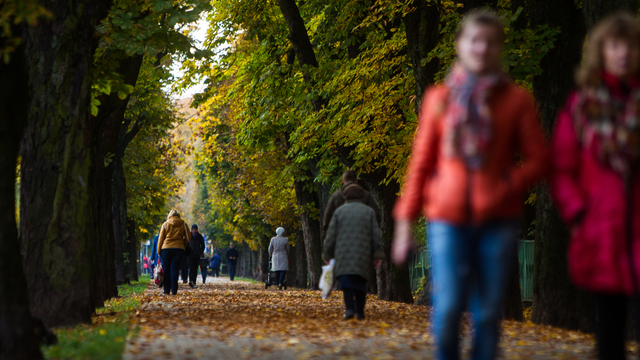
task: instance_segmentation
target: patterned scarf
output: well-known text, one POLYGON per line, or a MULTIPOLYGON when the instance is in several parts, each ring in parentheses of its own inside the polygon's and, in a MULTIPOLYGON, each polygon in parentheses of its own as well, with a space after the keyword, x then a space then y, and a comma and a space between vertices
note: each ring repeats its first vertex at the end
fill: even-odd
POLYGON ((625 179, 631 178, 640 159, 640 86, 632 86, 627 96, 615 96, 614 89, 622 85, 616 80, 612 80, 612 76, 603 74, 604 81, 597 86, 579 90, 573 110, 574 128, 581 146, 593 152, 597 159, 603 164, 617 172, 625 179))
POLYGON ((493 134, 493 120, 489 105, 489 100, 493 89, 506 80, 506 76, 500 72, 479 76, 471 74, 456 63, 444 82, 450 91, 449 99, 445 115, 445 138, 443 144, 445 155, 452 157, 459 157, 463 159, 468 167, 472 169, 477 169, 483 167, 485 154, 493 134))

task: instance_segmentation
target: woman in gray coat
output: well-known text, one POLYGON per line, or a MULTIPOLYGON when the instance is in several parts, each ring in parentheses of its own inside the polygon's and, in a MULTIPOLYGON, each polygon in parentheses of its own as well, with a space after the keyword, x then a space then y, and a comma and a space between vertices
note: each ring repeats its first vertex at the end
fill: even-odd
POLYGON ((270 255, 272 259, 272 270, 276 272, 276 277, 279 289, 286 288, 285 281, 286 273, 288 269, 288 251, 289 249, 288 238, 282 236, 286 229, 279 227, 276 231, 277 237, 272 238, 268 249, 270 255))
POLYGON ((364 190, 358 186, 353 186, 342 190, 345 203, 336 210, 331 220, 325 239, 323 258, 327 264, 330 259, 335 259, 334 274, 338 281, 339 289, 343 291, 344 300, 346 312, 343 319, 348 320, 354 317, 359 320, 365 319, 364 310, 366 303, 366 287, 369 280, 376 281, 369 278, 373 266, 377 267, 381 264, 381 260, 384 256, 381 243, 381 235, 374 210, 360 201, 363 197, 364 190))

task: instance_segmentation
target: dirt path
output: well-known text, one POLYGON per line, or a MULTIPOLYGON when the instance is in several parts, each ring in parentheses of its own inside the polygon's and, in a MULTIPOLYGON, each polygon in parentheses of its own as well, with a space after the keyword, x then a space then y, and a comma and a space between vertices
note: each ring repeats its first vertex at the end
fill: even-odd
MULTIPOLYGON (((319 291, 264 289, 263 285, 237 281, 231 282, 226 278, 208 279, 207 284, 194 289, 182 284, 178 296, 164 296, 159 288, 153 287, 146 291, 134 322, 141 328, 139 336, 128 341, 124 359, 285 359, 433 359, 433 345, 427 330, 428 307, 378 301, 371 296, 367 303, 367 319, 363 321, 342 321, 343 308, 340 293, 334 293, 329 300, 322 300, 319 291)), ((504 321, 500 359, 594 359, 592 337, 580 333, 522 323, 504 321)), ((463 358, 468 358, 470 336, 465 329, 463 358)))

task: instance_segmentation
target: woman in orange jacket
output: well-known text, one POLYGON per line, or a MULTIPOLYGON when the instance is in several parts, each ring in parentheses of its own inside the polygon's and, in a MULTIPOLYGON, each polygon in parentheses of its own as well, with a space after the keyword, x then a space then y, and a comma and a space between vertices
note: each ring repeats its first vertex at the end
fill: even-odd
POLYGON ((475 332, 472 359, 491 359, 495 357, 498 334, 498 322, 503 295, 517 248, 517 235, 527 189, 544 176, 547 150, 531 95, 517 86, 501 71, 501 57, 504 29, 498 15, 485 11, 469 13, 462 21, 456 40, 458 58, 444 84, 430 88, 422 100, 418 127, 402 195, 394 208, 395 227, 393 257, 397 263, 404 263, 413 243, 410 237, 411 222, 424 213, 428 219, 428 237, 432 258, 433 294, 434 313, 432 320, 439 359, 459 359, 458 332, 460 318, 469 297, 475 332), (515 162, 518 155, 522 157, 521 165, 515 162))

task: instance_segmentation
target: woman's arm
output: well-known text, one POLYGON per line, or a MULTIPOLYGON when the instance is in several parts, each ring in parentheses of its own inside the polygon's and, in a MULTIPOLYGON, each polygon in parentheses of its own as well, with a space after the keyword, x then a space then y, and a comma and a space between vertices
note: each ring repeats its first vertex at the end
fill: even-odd
POLYGON ((160 256, 163 244, 166 237, 165 227, 163 223, 159 236, 157 248, 157 252, 160 256))

